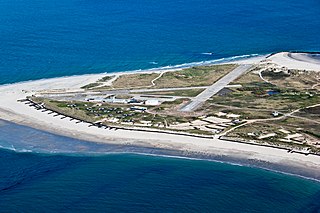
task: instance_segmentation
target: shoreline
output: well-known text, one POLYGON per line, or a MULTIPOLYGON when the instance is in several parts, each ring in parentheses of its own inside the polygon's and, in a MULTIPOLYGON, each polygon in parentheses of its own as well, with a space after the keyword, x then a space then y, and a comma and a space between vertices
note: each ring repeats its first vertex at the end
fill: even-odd
POLYGON ((22 84, 38 82, 66 79, 67 77, 72 79, 80 77, 91 77, 97 80, 104 76, 121 75, 127 74, 146 73, 158 73, 164 71, 175 71, 187 68, 199 66, 227 64, 233 63, 237 64, 241 64, 249 62, 254 63, 258 61, 263 58, 270 56, 272 54, 250 54, 248 55, 242 55, 216 59, 212 60, 204 61, 193 62, 181 64, 166 66, 162 67, 158 67, 147 69, 130 70, 124 71, 117 71, 97 73, 87 74, 81 74, 61 76, 46 78, 34 79, 10 83, 0 84, 0 88, 4 86, 8 86, 18 84, 22 84))
MULTIPOLYGON (((23 82, 5 85, 0 85, 0 93, 2 97, 0 100, 0 119, 27 126, 55 134, 91 142, 123 146, 136 146, 148 149, 152 149, 169 150, 173 152, 177 152, 187 156, 192 155, 207 157, 209 156, 216 159, 228 159, 238 162, 248 162, 249 165, 265 166, 269 165, 289 173, 286 168, 291 168, 292 173, 301 173, 301 171, 308 170, 305 176, 313 176, 314 179, 320 180, 320 156, 297 154, 299 153, 289 153, 285 150, 250 144, 232 142, 221 140, 217 138, 198 138, 181 135, 172 135, 153 132, 144 132, 136 130, 110 130, 88 127, 88 124, 82 123, 78 124, 68 119, 61 119, 34 109, 22 103, 17 101, 33 94, 33 91, 63 89, 79 89, 81 86, 97 80, 106 75, 116 75, 149 72, 161 72, 162 70, 157 71, 151 70, 139 71, 100 74, 95 74, 67 77, 63 77, 23 82)), ((254 63, 251 58, 236 63, 254 63)))
MULTIPOLYGON (((305 155, 296 153, 288 153, 287 150, 278 149, 273 147, 264 147, 252 144, 243 144, 232 142, 228 142, 217 139, 196 139, 186 136, 177 136, 182 140, 178 141, 167 140, 164 144, 164 140, 137 139, 100 137, 102 136, 78 132, 67 131, 62 129, 51 128, 42 124, 29 122, 22 118, 14 117, 17 119, 9 121, 19 125, 30 127, 36 129, 56 135, 59 135, 87 142, 88 143, 93 143, 123 147, 126 146, 139 148, 145 150, 142 152, 131 152, 134 154, 140 154, 179 158, 188 158, 198 160, 208 160, 238 165, 243 166, 254 167, 296 176, 313 180, 320 181, 320 156, 305 155), (212 147, 202 142, 211 142, 215 140, 212 147), (202 143, 202 147, 193 146, 198 142, 202 143), (192 146, 182 146, 188 144, 192 146)), ((108 154, 107 151, 102 153, 88 153, 89 155, 102 154, 108 154)), ((152 133, 155 137, 162 133, 152 133)), ((117 154, 124 153, 131 153, 126 151, 124 152, 117 152, 117 154)), ((3 111, 0 111, 0 118, 3 114, 3 111)), ((166 140, 171 138, 164 137, 166 140)), ((50 153, 52 154, 60 154, 59 153, 50 153)), ((3 119, 7 121, 8 119, 3 119)))
POLYGON ((17 84, 21 84, 37 82, 41 82, 49 80, 56 80, 69 78, 86 77, 91 77, 97 80, 104 76, 121 75, 127 74, 146 73, 158 73, 164 71, 175 71, 187 68, 201 66, 211 65, 232 64, 232 63, 237 64, 242 64, 255 63, 262 59, 272 59, 275 55, 283 53, 286 54, 320 54, 320 52, 316 51, 289 51, 285 52, 275 52, 263 54, 252 54, 233 56, 225 58, 222 58, 205 61, 191 62, 182 64, 172 65, 162 67, 158 67, 146 69, 142 69, 121 71, 116 71, 97 73, 92 73, 71 75, 59 76, 55 77, 35 79, 18 81, 18 82, 0 84, 0 88, 4 86, 8 86, 17 84))
POLYGON ((186 152, 182 150, 175 149, 173 150, 156 147, 146 147, 139 145, 125 145, 125 146, 118 144, 107 143, 97 140, 89 140, 65 134, 58 134, 54 130, 50 131, 43 129, 37 128, 33 126, 9 121, 3 120, 5 122, 35 129, 57 136, 62 136, 75 139, 87 144, 88 146, 96 144, 102 145, 107 147, 111 146, 117 151, 97 151, 93 152, 85 151, 56 151, 52 152, 48 150, 44 151, 26 150, 27 149, 17 150, 13 145, 12 148, 6 147, 0 147, 0 149, 8 150, 13 152, 22 153, 31 153, 43 155, 62 155, 78 157, 79 156, 94 156, 117 155, 125 155, 127 154, 166 158, 189 160, 208 161, 218 163, 227 164, 235 166, 242 166, 261 169, 272 172, 296 177, 318 182, 320 183, 320 176, 318 168, 305 167, 305 163, 298 162, 300 163, 287 161, 279 162, 272 162, 259 159, 253 159, 247 158, 240 153, 235 152, 230 154, 230 153, 223 154, 198 152, 190 150, 186 152))
POLYGON ((275 54, 271 54, 267 59, 280 66, 284 66, 288 68, 289 69, 303 70, 310 71, 315 71, 320 72, 320 60, 313 59, 313 58, 309 56, 313 54, 319 54, 316 52, 283 52, 275 54))
MULTIPOLYGON (((106 130, 107 128, 128 131, 144 132, 151 133, 172 135, 195 138, 206 139, 218 139, 224 141, 232 142, 235 143, 246 144, 263 147, 267 147, 277 149, 284 150, 291 153, 295 153, 303 155, 309 155, 320 156, 320 154, 311 153, 307 153, 283 147, 274 146, 266 144, 259 144, 244 140, 232 138, 227 137, 222 135, 218 136, 212 135, 202 135, 183 132, 174 131, 168 130, 157 129, 138 127, 126 127, 107 125, 109 126, 101 125, 97 125, 96 123, 80 120, 76 118, 70 116, 53 110, 51 109, 44 108, 46 113, 48 110, 50 114, 52 112, 69 119, 77 122, 84 123, 89 125, 89 127, 95 127, 100 128, 105 127, 106 130)), ((29 102, 34 103, 32 100, 28 100, 29 102)), ((19 100, 18 100, 20 102, 24 102, 19 100)), ((0 111, 1 113, 1 108, 0 111)))

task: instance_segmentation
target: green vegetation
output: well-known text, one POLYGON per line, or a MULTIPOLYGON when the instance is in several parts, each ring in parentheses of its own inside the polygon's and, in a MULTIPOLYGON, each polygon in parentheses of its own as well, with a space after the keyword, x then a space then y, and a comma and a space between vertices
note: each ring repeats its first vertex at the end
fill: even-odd
POLYGON ((250 83, 244 83, 242 88, 234 89, 234 92, 230 93, 225 96, 215 96, 209 99, 206 105, 206 109, 215 108, 215 105, 225 106, 227 109, 232 110, 237 114, 248 114, 244 117, 251 119, 272 117, 271 114, 272 111, 289 112, 296 109, 306 107, 315 104, 320 103, 320 94, 300 91, 289 89, 281 88, 274 85, 263 82, 254 82, 250 83), (276 94, 269 95, 267 91, 276 91, 276 94), (268 111, 267 116, 263 115, 263 111, 268 111), (259 112, 255 112, 256 109, 259 112))
POLYGON ((199 94, 205 90, 203 89, 187 89, 185 90, 173 90, 169 91, 153 92, 146 92, 143 94, 154 95, 159 95, 172 96, 189 97, 194 97, 198 95, 199 94))
POLYGON ((302 112, 318 116, 320 116, 320 106, 316 106, 318 107, 314 107, 301 110, 302 112))
MULTIPOLYGON (((112 88, 118 89, 122 88, 126 89, 135 88, 140 88, 152 86, 151 81, 160 75, 156 73, 143 73, 141 74, 128 74, 119 76, 113 83, 112 86, 112 88)), ((104 89, 110 89, 110 87, 106 88, 104 89)))
MULTIPOLYGON (((66 101, 57 101, 45 99, 33 98, 40 103, 44 103, 47 108, 87 121, 100 121, 113 126, 119 126, 151 128, 205 135, 211 135, 215 132, 224 131, 231 128, 240 123, 244 124, 249 121, 246 125, 240 126, 227 133, 227 137, 235 138, 265 145, 270 145, 300 150, 309 150, 314 153, 320 153, 319 135, 320 123, 320 107, 306 108, 320 103, 320 93, 315 87, 318 83, 319 74, 312 72, 291 71, 265 70, 262 73, 264 80, 259 77, 261 67, 257 66, 236 80, 231 84, 240 84, 241 87, 228 88, 212 97, 196 111, 187 113, 179 111, 183 105, 189 102, 189 98, 194 97, 201 93, 204 89, 189 89, 165 91, 154 91, 139 93, 141 98, 152 96, 171 97, 173 101, 166 101, 157 106, 146 106, 148 110, 144 108, 132 109, 130 104, 115 104, 66 101), (273 114, 276 111, 280 114, 276 119, 273 114), (171 96, 185 97, 174 100, 171 96), (205 118, 210 116, 212 121, 207 122, 205 118)), ((112 87, 106 86, 102 87, 103 83, 110 80, 114 76, 107 76, 94 83, 86 85, 82 88, 98 91, 103 90, 111 90, 105 95, 113 95, 121 99, 128 99, 134 96, 127 91, 122 94, 112 93, 112 89, 155 88, 165 88, 186 87, 209 86, 234 69, 237 65, 216 65, 212 66, 195 67, 172 72, 158 73, 141 73, 122 75, 114 81, 112 87)))
MULTIPOLYGON (((195 117, 185 117, 170 115, 161 114, 139 111, 134 111, 130 109, 131 105, 100 104, 96 104, 88 102, 62 101, 58 101, 41 98, 32 97, 32 100, 38 103, 44 103, 46 108, 53 110, 62 114, 67 115, 82 120, 90 122, 95 122, 103 120, 105 124, 110 125, 118 125, 131 126, 134 124, 142 126, 146 123, 149 123, 148 127, 166 130, 170 130, 170 125, 178 123, 183 123, 192 121, 198 119, 195 117), (107 120, 113 120, 117 120, 113 122, 107 120)), ((205 134, 213 134, 204 131, 196 130, 197 129, 185 131, 190 133, 205 134)), ((178 100, 173 103, 168 102, 164 104, 164 107, 168 107, 173 106, 178 103, 182 103, 183 100, 178 100)))
MULTIPOLYGON (((320 106, 315 107, 306 109, 299 110, 301 111, 295 113, 294 115, 300 117, 311 120, 315 122, 316 122, 320 123, 320 106)), ((320 134, 320 131, 319 132, 320 134)))
MULTIPOLYGON (((256 122, 258 123, 250 124, 240 127, 233 131, 227 134, 227 137, 236 138, 241 138, 253 141, 260 144, 265 144, 292 149, 300 150, 304 149, 308 149, 314 153, 320 153, 320 148, 317 148, 310 144, 303 142, 301 143, 293 140, 291 141, 282 141, 285 137, 287 135, 279 131, 279 126, 277 122, 256 122), (259 139, 259 136, 268 134, 270 133, 274 133, 277 135, 263 139, 259 139)), ((285 125, 281 121, 281 128, 284 128, 293 132, 304 133, 306 131, 299 129, 295 128, 289 125, 285 125)), ((286 121, 286 124, 291 123, 291 121, 286 121)))
POLYGON ((112 79, 113 78, 115 77, 113 76, 106 76, 102 78, 97 81, 98 82, 91 83, 81 87, 81 89, 88 89, 86 90, 92 89, 90 90, 95 89, 95 87, 99 87, 99 89, 101 85, 102 86, 104 82, 106 82, 112 79))
POLYGON ((184 103, 186 103, 191 100, 190 99, 185 98, 181 99, 177 99, 173 101, 168 101, 164 102, 159 106, 154 107, 153 110, 157 112, 168 112, 170 110, 177 111, 177 107, 178 108, 184 103))
POLYGON ((81 89, 90 89, 95 87, 100 86, 103 84, 101 83, 92 83, 88 84, 84 86, 81 87, 81 89))
POLYGON ((212 84, 235 68, 238 65, 215 65, 211 66, 207 66, 195 67, 185 69, 178 71, 170 71, 163 74, 159 79, 155 80, 154 85, 150 82, 155 79, 161 74, 157 73, 144 73, 128 74, 119 76, 113 83, 111 87, 99 87, 99 90, 121 89, 144 88, 148 87, 157 88, 164 88, 183 87, 204 86, 208 86, 212 84))
POLYGON ((85 112, 85 109, 94 105, 92 103, 76 102, 64 102, 47 99, 42 98, 38 98, 32 97, 32 100, 38 103, 44 103, 47 109, 49 109, 53 110, 62 114, 69 115, 75 118, 83 120, 90 122, 94 122, 98 120, 98 118, 91 115, 85 112), (74 107, 70 107, 69 105, 74 105, 74 107))
POLYGON ((290 77, 290 75, 286 73, 282 72, 278 72, 268 71, 266 72, 262 72, 262 74, 265 78, 266 77, 271 80, 282 80, 288 77, 290 77))
POLYGON ((116 76, 104 76, 106 77, 102 77, 102 78, 97 81, 99 82, 106 82, 110 80, 116 76))
POLYGON ((117 94, 115 97, 118 99, 129 99, 133 98, 133 96, 128 94, 117 94))
POLYGON ((228 73, 236 67, 236 65, 216 65, 212 66, 208 66, 194 67, 173 72, 166 72, 162 77, 155 81, 156 86, 154 87, 161 88, 184 87, 185 87, 208 86, 212 84, 228 73))
POLYGON ((290 117, 277 121, 275 121, 269 122, 280 126, 284 126, 288 128, 289 129, 297 130, 301 132, 305 132, 313 135, 314 136, 320 135, 319 134, 320 124, 315 122, 312 120, 306 120, 295 117, 290 117))
POLYGON ((319 91, 319 87, 312 89, 314 85, 319 83, 319 76, 317 72, 309 72, 307 71, 303 72, 296 70, 289 70, 288 73, 280 72, 278 72, 266 71, 262 73, 265 79, 269 81, 273 84, 279 87, 288 89, 292 89, 300 91, 304 91, 309 90, 319 91))

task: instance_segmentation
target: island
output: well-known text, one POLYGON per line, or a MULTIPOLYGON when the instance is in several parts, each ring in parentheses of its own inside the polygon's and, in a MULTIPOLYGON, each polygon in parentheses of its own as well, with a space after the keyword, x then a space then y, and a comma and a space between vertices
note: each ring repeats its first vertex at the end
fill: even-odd
POLYGON ((320 61, 310 53, 283 52, 220 64, 209 64, 181 69, 158 69, 154 70, 77 76, 32 81, 0 86, 0 118, 58 134, 101 143, 144 146, 170 150, 178 150, 191 155, 195 153, 205 155, 231 156, 241 158, 305 167, 318 171, 319 178, 320 159, 320 61))

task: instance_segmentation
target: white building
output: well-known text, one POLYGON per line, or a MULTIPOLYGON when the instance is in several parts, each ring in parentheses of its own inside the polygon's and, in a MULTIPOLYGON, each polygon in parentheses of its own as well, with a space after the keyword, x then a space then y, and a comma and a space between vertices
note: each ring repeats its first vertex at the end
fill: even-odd
POLYGON ((145 105, 154 106, 156 106, 160 104, 159 100, 155 99, 149 99, 151 100, 146 100, 145 103, 145 105))

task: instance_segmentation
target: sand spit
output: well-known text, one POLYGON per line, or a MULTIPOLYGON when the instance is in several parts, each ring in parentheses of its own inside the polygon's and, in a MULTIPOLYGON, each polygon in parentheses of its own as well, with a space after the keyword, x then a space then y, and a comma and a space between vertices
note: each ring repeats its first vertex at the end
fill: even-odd
POLYGON ((212 155, 224 157, 230 157, 258 162, 268 162, 272 164, 281 165, 304 169, 308 168, 314 175, 314 177, 320 179, 320 156, 310 155, 306 155, 295 153, 290 153, 286 150, 259 146, 242 143, 230 142, 216 138, 211 139, 161 133, 134 131, 136 130, 108 129, 91 127, 86 123, 78 123, 67 118, 62 120, 60 116, 55 116, 35 109, 21 102, 16 101, 31 95, 36 91, 47 90, 62 90, 66 89, 71 90, 77 90, 82 86, 95 81, 106 75, 100 74, 98 75, 88 75, 69 77, 49 79, 25 82, 8 85, 4 85, 0 87, 0 118, 6 120, 25 125, 57 134, 95 142, 112 144, 141 146, 151 148, 156 148, 172 150, 176 150, 185 153, 191 153, 203 155, 212 155))
POLYGON ((298 53, 282 52, 273 55, 268 58, 272 62, 280 66, 283 66, 288 68, 289 69, 305 70, 312 71, 319 71, 320 73, 320 60, 315 59, 310 53, 298 53))

